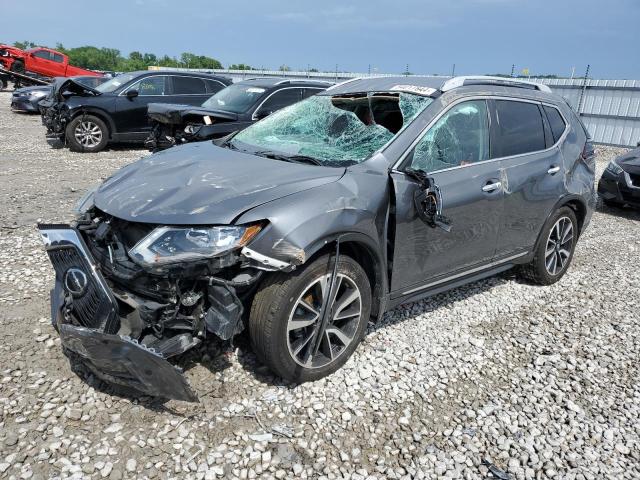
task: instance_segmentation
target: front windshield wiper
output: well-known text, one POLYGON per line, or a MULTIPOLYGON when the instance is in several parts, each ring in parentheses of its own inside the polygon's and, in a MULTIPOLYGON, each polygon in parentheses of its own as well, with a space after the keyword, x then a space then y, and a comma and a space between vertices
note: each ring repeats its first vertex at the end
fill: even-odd
POLYGON ((320 166, 324 166, 324 163, 317 159, 309 156, 296 154, 289 154, 278 152, 266 150, 264 151, 260 151, 252 152, 252 154, 274 159, 286 161, 294 163, 303 163, 315 165, 320 166))

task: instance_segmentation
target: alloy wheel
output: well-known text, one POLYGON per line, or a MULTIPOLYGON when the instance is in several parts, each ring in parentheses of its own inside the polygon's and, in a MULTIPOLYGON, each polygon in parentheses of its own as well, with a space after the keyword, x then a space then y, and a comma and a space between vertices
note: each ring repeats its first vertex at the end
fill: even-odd
POLYGON ((545 264, 547 272, 551 275, 555 276, 562 272, 566 267, 569 261, 573 247, 574 237, 574 233, 573 224, 570 218, 564 216, 559 218, 552 228, 549 234, 545 251, 545 264))
POLYGON ((330 306, 323 307, 328 300, 331 278, 331 274, 326 274, 311 282, 296 301, 289 317, 287 326, 288 346, 290 355, 297 364, 306 368, 319 368, 335 361, 355 339, 362 312, 362 299, 360 291, 354 281, 342 274, 337 274, 334 299, 330 302, 330 306), (330 308, 325 330, 321 331, 321 319, 323 308, 330 308))
POLYGON ((100 127, 92 121, 80 121, 74 131, 74 136, 80 145, 84 147, 93 148, 101 143, 103 133, 100 127))

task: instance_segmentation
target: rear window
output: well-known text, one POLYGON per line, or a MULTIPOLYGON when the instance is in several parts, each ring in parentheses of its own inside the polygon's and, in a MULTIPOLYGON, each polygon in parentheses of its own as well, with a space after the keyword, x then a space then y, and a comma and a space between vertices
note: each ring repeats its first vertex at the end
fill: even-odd
POLYGON ((60 54, 54 53, 53 56, 53 61, 57 62, 58 63, 63 63, 63 56, 60 54))
POLYGON ((566 127, 566 125, 560 113, 556 108, 548 106, 543 106, 544 109, 551 128, 554 140, 554 143, 558 141, 564 132, 566 127))
POLYGON ((496 109, 498 118, 497 135, 497 156, 502 157, 524 154, 546 149, 543 120, 538 104, 513 101, 496 100, 496 109))
POLYGON ((216 93, 222 89, 226 87, 227 86, 218 81, 214 80, 204 80, 207 89, 207 93, 216 93))
POLYGON ((178 95, 201 94, 205 94, 206 90, 205 85, 203 80, 199 78, 177 76, 173 76, 173 94, 178 95))

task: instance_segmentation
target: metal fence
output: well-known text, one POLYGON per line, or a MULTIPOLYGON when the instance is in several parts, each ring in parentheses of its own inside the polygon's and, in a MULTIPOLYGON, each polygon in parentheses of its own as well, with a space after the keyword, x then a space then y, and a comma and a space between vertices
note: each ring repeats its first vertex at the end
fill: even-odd
MULTIPOLYGON (((565 98, 578 114, 596 143, 619 146, 636 146, 640 140, 640 80, 552 79, 531 78, 530 81, 542 83, 550 86, 555 93, 565 98)), ((310 78, 337 82, 359 77, 375 76, 379 77, 390 76, 397 76, 397 74, 379 74, 336 72, 279 71, 265 70, 237 70, 218 69, 214 70, 200 70, 227 76, 237 81, 258 76, 275 76, 295 79, 310 78)))

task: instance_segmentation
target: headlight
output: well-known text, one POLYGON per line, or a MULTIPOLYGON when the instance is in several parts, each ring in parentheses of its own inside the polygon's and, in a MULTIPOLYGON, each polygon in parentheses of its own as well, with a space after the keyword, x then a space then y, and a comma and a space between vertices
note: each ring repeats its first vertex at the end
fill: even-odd
POLYGON ((89 209, 93 207, 94 203, 94 195, 98 188, 99 188, 100 184, 96 184, 88 189, 86 193, 78 200, 73 210, 76 215, 80 216, 86 213, 89 209))
POLYGON ((614 161, 612 161, 607 165, 606 170, 615 175, 620 175, 623 171, 623 169, 614 161))
POLYGON ((29 95, 30 97, 35 99, 44 97, 46 96, 46 92, 40 91, 36 91, 34 92, 30 92, 29 95))
POLYGON ((243 247, 257 235, 262 228, 261 224, 247 226, 230 226, 182 228, 165 226, 156 228, 148 235, 136 244, 129 252, 130 257, 135 261, 148 266, 158 266, 173 263, 211 258, 234 249, 243 247))

